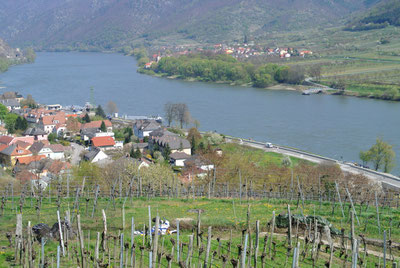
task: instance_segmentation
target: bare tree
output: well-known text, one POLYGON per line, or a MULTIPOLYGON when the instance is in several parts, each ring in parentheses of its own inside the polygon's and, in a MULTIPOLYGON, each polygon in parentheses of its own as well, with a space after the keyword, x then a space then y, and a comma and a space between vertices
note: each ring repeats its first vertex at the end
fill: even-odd
POLYGON ((320 81, 321 77, 321 72, 322 70, 321 65, 317 64, 315 64, 311 66, 308 71, 310 76, 318 81, 320 81))
POLYGON ((170 102, 169 102, 165 104, 164 109, 165 113, 165 117, 168 123, 168 126, 170 126, 176 116, 176 105, 170 102))
POLYGON ((118 108, 115 102, 111 101, 110 100, 107 104, 107 110, 109 113, 109 114, 113 115, 113 114, 118 112, 118 108))
POLYGON ((180 127, 183 128, 183 124, 187 124, 186 125, 190 122, 190 115, 189 110, 187 104, 183 103, 176 103, 178 104, 174 104, 176 110, 175 117, 176 115, 176 120, 180 123, 180 127))

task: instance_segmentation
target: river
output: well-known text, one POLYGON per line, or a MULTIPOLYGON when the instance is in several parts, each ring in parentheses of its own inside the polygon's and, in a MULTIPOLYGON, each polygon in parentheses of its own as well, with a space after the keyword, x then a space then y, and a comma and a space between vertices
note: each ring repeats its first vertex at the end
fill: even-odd
POLYGON ((319 95, 304 96, 297 92, 289 91, 280 91, 195 82, 189 82, 157 78, 137 73, 136 61, 132 58, 118 54, 86 53, 52 53, 42 52, 37 54, 36 63, 14 66, 8 71, 0 75, 0 91, 15 90, 25 95, 30 93, 39 103, 70 105, 81 105, 90 100, 90 87, 94 87, 94 99, 96 104, 105 105, 110 99, 116 103, 121 114, 138 115, 162 115, 165 102, 186 102, 194 119, 200 121, 200 130, 214 130, 225 134, 291 146, 340 160, 359 162, 358 157, 359 151, 368 149, 378 136, 394 146, 397 157, 397 166, 392 173, 400 175, 400 102, 394 102, 341 96, 319 95))

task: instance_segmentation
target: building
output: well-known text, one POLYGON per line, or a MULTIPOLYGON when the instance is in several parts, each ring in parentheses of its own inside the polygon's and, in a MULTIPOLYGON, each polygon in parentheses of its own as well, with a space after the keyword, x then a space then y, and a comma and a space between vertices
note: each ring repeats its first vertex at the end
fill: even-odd
POLYGON ((114 137, 114 132, 102 132, 100 129, 96 128, 84 128, 86 129, 82 129, 80 134, 82 139, 87 142, 91 140, 92 138, 97 137, 114 137))
POLYGON ((170 155, 170 161, 171 165, 173 165, 179 167, 184 167, 185 165, 185 161, 191 157, 191 156, 185 153, 181 152, 176 152, 171 154, 170 155))
POLYGON ((161 124, 159 123, 155 120, 138 120, 133 124, 134 135, 140 139, 142 139, 145 137, 149 137, 151 132, 152 132, 161 128, 161 124))
POLYGON ((141 153, 143 153, 146 148, 147 150, 148 146, 148 143, 136 143, 132 144, 133 149, 136 151, 138 148, 141 153))
POLYGON ((62 105, 58 104, 55 104, 51 105, 46 105, 46 109, 49 110, 60 110, 62 109, 62 105))
POLYGON ((32 153, 36 155, 42 155, 48 158, 55 160, 61 160, 65 158, 64 154, 65 150, 64 146, 60 144, 45 144, 41 142, 36 142, 29 148, 32 153))
POLYGON ((65 113, 61 111, 54 115, 46 115, 40 118, 39 121, 39 126, 48 134, 52 133, 58 124, 65 124, 66 122, 66 118, 65 113))
POLYGON ((0 159, 2 164, 8 166, 14 166, 18 158, 32 156, 32 152, 16 144, 11 144, 1 151, 0 152, 0 159))
POLYGON ((0 103, 7 107, 8 110, 11 111, 21 109, 20 102, 16 99, 3 99, 5 100, 0 100, 0 103))
POLYGON ((209 161, 203 158, 199 155, 194 155, 185 161, 185 167, 191 168, 194 167, 197 169, 207 172, 208 171, 210 171, 214 169, 214 165, 209 161))
POLYGON ((96 129, 100 130, 103 121, 106 127, 106 132, 112 132, 113 130, 111 121, 107 120, 99 120, 97 121, 93 121, 88 123, 82 124, 81 129, 81 130, 90 129, 96 129))
POLYGON ((23 136, 32 136, 34 137, 34 141, 38 141, 47 140, 48 138, 48 134, 43 130, 39 128, 33 127, 35 128, 30 128, 26 129, 26 130, 23 134, 23 136))
POLYGON ((40 161, 42 159, 46 158, 46 156, 42 155, 31 155, 33 156, 22 157, 17 159, 15 165, 15 166, 24 165, 28 165, 33 162, 40 161))
POLYGON ((103 136, 105 137, 95 137, 91 139, 91 145, 94 147, 100 148, 101 150, 105 150, 112 149, 115 147, 116 143, 113 137, 107 136, 103 136))
POLYGON ((191 155, 191 146, 190 142, 186 139, 173 135, 163 135, 165 136, 157 137, 151 137, 153 138, 149 140, 149 145, 150 149, 154 149, 155 145, 159 147, 160 151, 164 151, 167 146, 168 146, 171 152, 171 153, 180 152, 187 153, 185 154, 191 155))
POLYGON ((89 152, 85 154, 83 158, 85 161, 89 161, 90 163, 94 163, 105 162, 109 160, 110 159, 108 155, 98 148, 94 147, 89 152))

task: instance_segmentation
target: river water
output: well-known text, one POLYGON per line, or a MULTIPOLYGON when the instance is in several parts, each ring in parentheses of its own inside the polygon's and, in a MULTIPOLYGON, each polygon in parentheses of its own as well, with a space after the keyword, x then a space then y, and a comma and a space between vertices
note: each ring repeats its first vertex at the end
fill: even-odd
POLYGON ((116 103, 121 114, 138 115, 162 115, 165 102, 186 102, 194 119, 200 121, 200 130, 215 130, 222 133, 245 138, 291 146, 330 157, 347 161, 358 161, 358 151, 368 149, 379 136, 394 146, 397 156, 397 166, 392 173, 400 175, 400 102, 392 102, 341 96, 318 95, 304 96, 297 92, 268 90, 207 83, 179 81, 153 77, 136 73, 136 63, 133 58, 116 54, 88 53, 37 53, 36 63, 16 66, 0 75, 0 87, 0 91, 11 90, 18 91, 24 95, 31 94, 39 103, 70 105, 84 105, 86 101, 90 101, 90 87, 94 87, 94 99, 96 104, 105 105, 110 99, 116 103))

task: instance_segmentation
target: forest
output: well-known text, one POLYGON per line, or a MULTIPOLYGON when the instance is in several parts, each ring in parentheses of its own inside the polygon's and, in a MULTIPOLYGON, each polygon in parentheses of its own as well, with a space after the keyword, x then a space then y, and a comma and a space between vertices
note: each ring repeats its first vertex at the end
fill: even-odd
POLYGON ((249 84, 255 87, 264 88, 279 83, 300 84, 304 79, 304 72, 301 68, 284 66, 269 63, 258 66, 251 63, 243 63, 228 55, 207 55, 199 53, 174 57, 164 57, 157 63, 152 65, 151 69, 156 73, 169 76, 174 76, 183 79, 194 79, 198 81, 211 82, 222 82, 240 85, 249 84))

